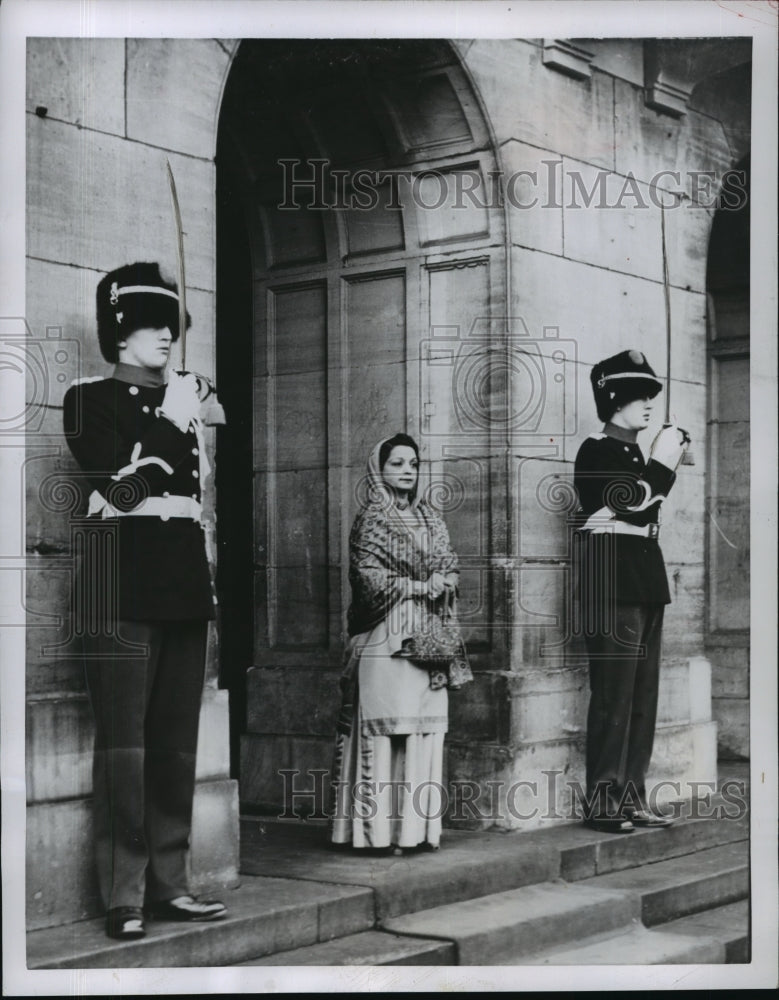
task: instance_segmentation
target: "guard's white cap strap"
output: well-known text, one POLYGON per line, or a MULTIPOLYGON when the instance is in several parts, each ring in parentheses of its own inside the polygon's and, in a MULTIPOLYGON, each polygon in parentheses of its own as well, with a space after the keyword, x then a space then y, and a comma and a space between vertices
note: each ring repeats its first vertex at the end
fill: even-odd
POLYGON ((178 302, 179 298, 178 294, 172 290, 157 286, 137 285, 119 287, 117 281, 111 285, 110 292, 110 303, 115 306, 118 302, 119 296, 127 294, 137 293, 148 294, 161 294, 172 298, 178 302))
POLYGON ((659 385, 662 385, 661 380, 651 374, 643 372, 626 372, 624 373, 618 373, 602 376, 598 379, 597 384, 599 388, 603 388, 606 382, 612 380, 632 378, 637 378, 654 382, 659 385))

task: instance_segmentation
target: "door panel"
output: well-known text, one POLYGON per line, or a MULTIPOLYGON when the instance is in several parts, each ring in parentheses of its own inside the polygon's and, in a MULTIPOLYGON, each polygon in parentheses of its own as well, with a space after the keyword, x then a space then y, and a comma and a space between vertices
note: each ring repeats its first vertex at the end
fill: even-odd
POLYGON ((388 274, 376 274, 345 282, 346 327, 348 332, 349 362, 351 366, 401 363, 405 361, 406 310, 405 299, 405 274, 396 272, 388 274))
POLYGON ((401 250, 405 247, 402 211, 400 207, 391 208, 395 195, 390 181, 376 186, 375 204, 361 196, 359 190, 350 187, 344 200, 348 207, 343 210, 343 218, 347 236, 348 253, 352 257, 393 250, 401 250))
POLYGON ((269 380, 272 391, 272 399, 270 403, 269 424, 275 431, 275 436, 270 443, 276 455, 272 464, 276 469, 325 467, 327 463, 327 430, 326 421, 327 399, 327 370, 315 372, 303 372, 278 376, 269 380))
POLYGON ((348 437, 344 451, 349 465, 364 469, 369 453, 379 440, 406 426, 406 283, 405 274, 395 272, 387 274, 376 274, 343 283, 348 359, 347 387, 349 420, 346 430, 348 437))
POLYGON ((272 340, 274 356, 268 359, 268 370, 278 375, 304 371, 318 372, 325 369, 327 356, 326 317, 327 291, 323 282, 312 286, 275 289, 269 293, 269 306, 273 313, 272 340))
POLYGON ((323 224, 321 213, 280 209, 273 205, 260 208, 261 219, 266 237, 266 257, 269 267, 279 267, 310 262, 323 262, 326 258, 326 249, 323 224))

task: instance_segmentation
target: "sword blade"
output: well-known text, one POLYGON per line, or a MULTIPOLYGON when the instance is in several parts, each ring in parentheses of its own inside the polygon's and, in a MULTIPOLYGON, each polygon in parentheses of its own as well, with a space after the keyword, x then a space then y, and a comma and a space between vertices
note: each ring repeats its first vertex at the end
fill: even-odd
POLYGON ((186 284, 184 254, 183 229, 176 185, 170 162, 166 159, 167 170, 176 234, 179 308, 179 334, 181 346, 181 364, 182 370, 186 370, 186 284))
POLYGON ((667 359, 667 387, 665 405, 665 424, 670 425, 671 376, 671 318, 670 295, 670 286, 667 255, 665 217, 665 207, 661 203, 661 233, 665 311, 667 359))

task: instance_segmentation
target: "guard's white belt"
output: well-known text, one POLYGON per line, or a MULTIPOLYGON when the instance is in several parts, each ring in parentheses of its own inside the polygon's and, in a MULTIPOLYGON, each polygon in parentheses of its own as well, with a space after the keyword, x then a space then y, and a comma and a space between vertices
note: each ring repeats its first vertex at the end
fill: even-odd
POLYGON ((660 525, 653 523, 642 526, 635 525, 627 522, 614 519, 616 520, 606 521, 600 524, 585 529, 591 534, 600 533, 614 533, 634 535, 651 538, 657 538, 659 535, 660 525))
POLYGON ((171 518, 185 518, 200 521, 202 513, 202 506, 200 502, 191 497, 174 495, 165 497, 148 497, 132 510, 122 511, 107 504, 102 513, 103 518, 134 516, 158 517, 163 520, 167 520, 171 518))

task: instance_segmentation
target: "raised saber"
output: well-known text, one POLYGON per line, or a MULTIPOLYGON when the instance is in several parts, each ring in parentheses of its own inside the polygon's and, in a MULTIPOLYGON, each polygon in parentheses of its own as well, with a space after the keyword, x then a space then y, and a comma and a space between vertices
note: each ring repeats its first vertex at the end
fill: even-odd
MULTIPOLYGON (((665 405, 665 414, 664 427, 671 426, 670 412, 671 400, 671 318, 670 285, 666 240, 665 213, 665 206, 661 202, 661 235, 663 270, 663 277, 665 312, 667 358, 667 385, 665 405)), ((694 458, 688 448, 683 454, 680 464, 695 465, 694 458)), ((689 436, 686 430, 679 428, 688 442, 689 436)))
MULTIPOLYGON (((181 370, 186 374, 186 322, 187 318, 186 297, 186 277, 185 273, 183 228, 179 203, 175 181, 170 162, 166 157, 166 163, 176 235, 178 290, 179 332, 181 348, 181 370)), ((226 424, 224 411, 216 395, 216 389, 210 379, 203 375, 195 373, 202 401, 211 398, 204 417, 204 423, 209 425, 226 424)))
POLYGON ((186 319, 187 315, 186 302, 186 285, 183 238, 183 229, 176 185, 170 162, 166 159, 167 172, 176 233, 179 318, 179 333, 181 348, 181 369, 186 371, 186 319))

